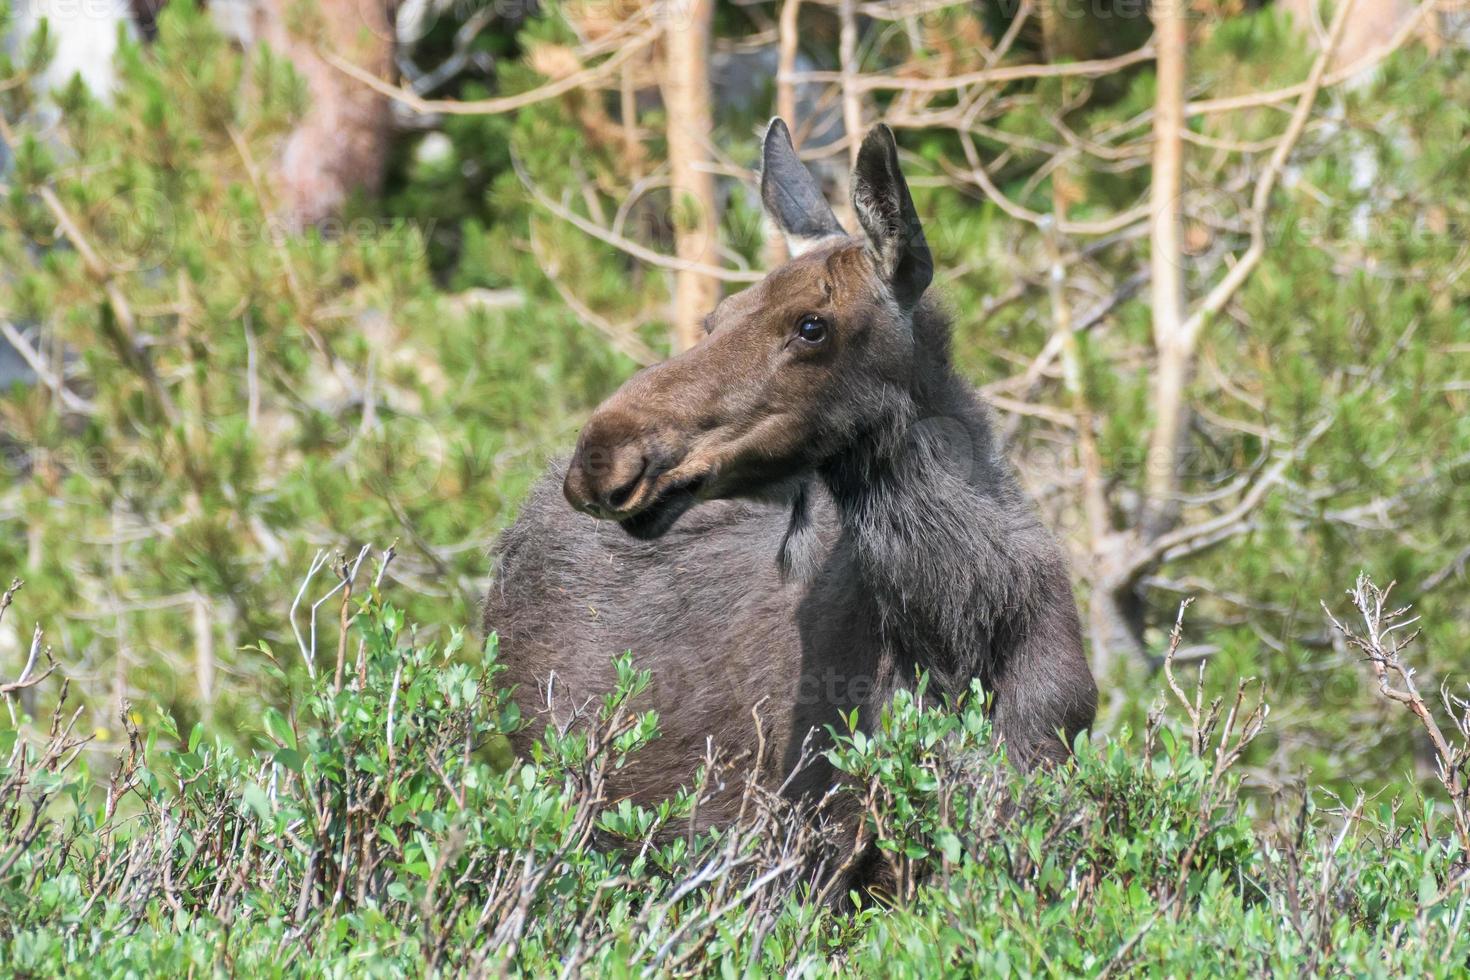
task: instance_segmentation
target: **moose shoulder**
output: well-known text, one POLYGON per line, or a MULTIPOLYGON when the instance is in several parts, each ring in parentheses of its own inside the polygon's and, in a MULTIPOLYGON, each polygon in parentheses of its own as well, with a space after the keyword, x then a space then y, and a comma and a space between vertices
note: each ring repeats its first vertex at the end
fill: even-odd
MULTIPOLYGON (((995 443, 987 410, 951 366, 948 321, 926 294, 933 263, 889 131, 880 125, 864 141, 852 180, 852 199, 864 234, 847 236, 793 150, 785 125, 775 119, 765 138, 761 196, 769 216, 787 237, 793 259, 750 288, 725 299, 707 318, 708 335, 697 347, 634 376, 591 415, 569 462, 553 467, 498 546, 498 573, 486 605, 485 628, 498 632, 507 676, 537 720, 522 738, 613 686, 612 656, 628 649, 652 673, 651 700, 663 733, 609 789, 615 795, 654 800, 687 783, 712 739, 728 752, 767 746, 764 770, 783 780, 806 739, 856 708, 861 726, 872 726, 892 693, 926 671, 941 692, 958 695, 976 678, 991 695, 995 728, 1021 766, 1065 758, 1072 738, 1093 722, 1096 701, 1063 552, 1040 522, 995 443)), ((833 776, 820 753, 787 786, 797 796, 821 792, 833 776)), ((701 823, 723 818, 718 805, 701 809, 701 823)))

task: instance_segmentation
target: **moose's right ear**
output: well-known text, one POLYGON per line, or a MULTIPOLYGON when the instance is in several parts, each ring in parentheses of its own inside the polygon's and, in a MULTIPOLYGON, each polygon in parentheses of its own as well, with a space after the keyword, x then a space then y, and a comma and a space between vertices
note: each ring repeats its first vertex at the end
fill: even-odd
POLYGON ((851 196, 855 212, 868 238, 870 248, 900 307, 912 310, 932 280, 933 260, 906 182, 900 170, 896 141, 889 127, 881 123, 871 130, 861 145, 853 174, 851 196))
POLYGON ((766 213, 784 236, 790 254, 794 257, 812 249, 826 240, 846 235, 823 195, 819 184, 798 158, 785 122, 778 117, 771 120, 764 139, 761 179, 761 196, 766 213))

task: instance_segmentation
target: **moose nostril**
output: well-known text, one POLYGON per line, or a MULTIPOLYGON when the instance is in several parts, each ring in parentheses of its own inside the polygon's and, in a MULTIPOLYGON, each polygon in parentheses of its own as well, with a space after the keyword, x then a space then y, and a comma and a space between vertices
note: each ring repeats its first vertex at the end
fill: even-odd
POLYGON ((649 467, 649 458, 645 455, 640 457, 630 476, 625 477, 623 481, 617 485, 608 487, 603 494, 603 502, 611 511, 621 510, 634 493, 642 480, 649 467))
POLYGON ((622 413, 600 410, 588 420, 568 468, 563 487, 564 495, 574 508, 599 518, 615 518, 635 504, 640 486, 660 472, 659 456, 640 431, 638 420, 622 413))

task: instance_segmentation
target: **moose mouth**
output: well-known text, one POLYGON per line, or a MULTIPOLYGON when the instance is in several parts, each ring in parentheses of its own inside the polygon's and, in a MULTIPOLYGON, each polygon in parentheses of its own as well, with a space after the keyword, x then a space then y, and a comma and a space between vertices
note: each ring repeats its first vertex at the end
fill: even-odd
POLYGON ((704 482, 704 477, 700 476, 672 484, 660 490, 649 502, 632 514, 617 519, 618 524, 632 537, 642 540, 656 539, 672 528, 679 518, 700 500, 698 493, 704 482))

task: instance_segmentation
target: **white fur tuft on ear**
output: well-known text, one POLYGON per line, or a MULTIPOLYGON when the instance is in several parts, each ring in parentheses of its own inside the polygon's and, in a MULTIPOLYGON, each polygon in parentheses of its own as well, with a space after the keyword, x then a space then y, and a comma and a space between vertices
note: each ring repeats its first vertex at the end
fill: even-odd
POLYGON ((831 243, 835 238, 841 236, 828 235, 820 237, 802 237, 783 232, 783 236, 789 257, 794 258, 831 243))

